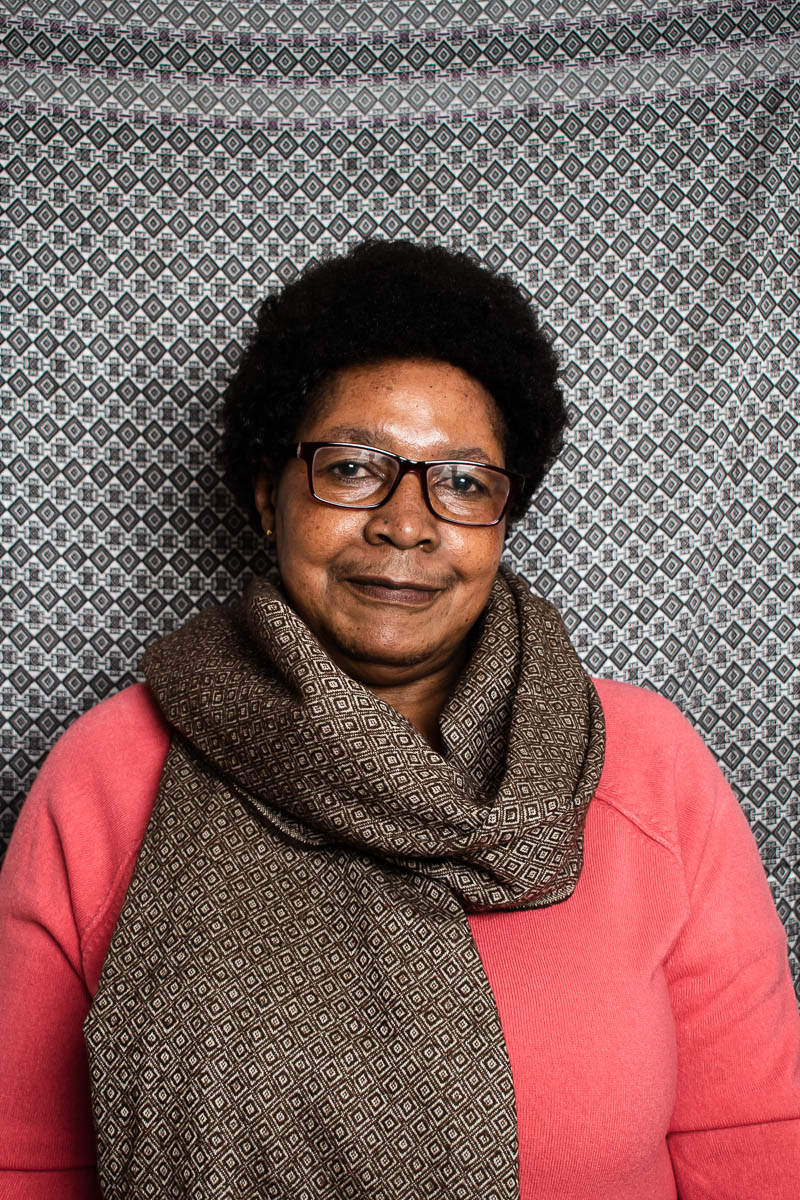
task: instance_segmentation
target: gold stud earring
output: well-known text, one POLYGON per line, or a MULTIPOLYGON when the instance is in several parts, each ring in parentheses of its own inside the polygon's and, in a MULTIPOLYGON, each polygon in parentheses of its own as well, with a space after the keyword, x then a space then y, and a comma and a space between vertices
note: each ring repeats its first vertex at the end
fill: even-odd
POLYGON ((265 534, 267 538, 268 538, 272 537, 273 531, 274 530, 270 527, 265 530, 265 534))

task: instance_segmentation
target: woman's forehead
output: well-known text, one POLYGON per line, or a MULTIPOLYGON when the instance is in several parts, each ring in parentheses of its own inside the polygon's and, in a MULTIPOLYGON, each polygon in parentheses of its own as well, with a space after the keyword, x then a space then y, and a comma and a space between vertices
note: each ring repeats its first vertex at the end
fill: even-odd
POLYGON ((450 456, 496 459, 498 452, 502 454, 502 419, 490 392, 476 379, 452 364, 426 359, 401 359, 353 366, 338 370, 301 425, 301 437, 305 440, 341 440, 394 449, 390 442, 413 443, 421 452, 420 457, 444 451, 450 456))

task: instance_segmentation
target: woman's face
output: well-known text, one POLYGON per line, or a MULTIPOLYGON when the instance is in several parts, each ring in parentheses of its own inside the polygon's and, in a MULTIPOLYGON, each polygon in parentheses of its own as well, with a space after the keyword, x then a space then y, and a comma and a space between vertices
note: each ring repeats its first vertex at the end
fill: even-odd
MULTIPOLYGON (((306 463, 293 458, 274 487, 265 475, 256 485, 256 501, 265 529, 274 528, 278 564, 286 597, 339 667, 368 685, 381 686, 408 683, 442 671, 462 657, 463 640, 485 606, 499 564, 506 522, 490 527, 468 527, 439 520, 426 505, 418 476, 406 474, 387 503, 373 510, 350 510, 321 504, 309 494, 306 463)), ((336 373, 325 396, 301 424, 296 440, 349 442, 381 448, 413 460, 453 459, 476 460, 504 468, 500 415, 490 394, 476 379, 449 363, 425 359, 402 359, 348 367, 336 373)))

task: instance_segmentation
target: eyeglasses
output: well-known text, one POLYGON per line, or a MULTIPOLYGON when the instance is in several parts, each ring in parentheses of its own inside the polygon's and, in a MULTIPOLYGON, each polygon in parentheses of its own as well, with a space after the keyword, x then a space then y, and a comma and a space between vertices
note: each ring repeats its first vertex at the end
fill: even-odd
POLYGON ((500 522, 512 500, 524 483, 524 477, 497 467, 475 462, 443 460, 415 461, 372 447, 346 443, 320 442, 301 442, 294 447, 296 457, 306 462, 309 489, 313 497, 322 503, 338 507, 360 509, 378 508, 389 500, 405 474, 417 474, 427 506, 437 518, 451 523, 476 526, 491 526, 500 522))

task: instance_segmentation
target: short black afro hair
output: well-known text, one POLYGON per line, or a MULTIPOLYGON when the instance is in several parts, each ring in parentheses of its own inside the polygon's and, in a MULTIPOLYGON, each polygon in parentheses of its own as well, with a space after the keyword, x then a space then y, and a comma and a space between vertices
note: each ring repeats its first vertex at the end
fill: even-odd
POLYGON ((254 515, 253 485, 265 458, 277 472, 303 418, 327 377, 341 367, 393 358, 423 357, 448 362, 475 377, 492 395, 503 418, 507 467, 525 476, 526 483, 509 514, 512 521, 525 513, 532 495, 560 449, 567 416, 559 380, 559 360, 522 292, 509 277, 493 272, 464 253, 407 241, 367 240, 343 255, 314 263, 276 295, 267 297, 259 307, 255 328, 225 392, 223 455, 226 479, 238 501, 254 515))

